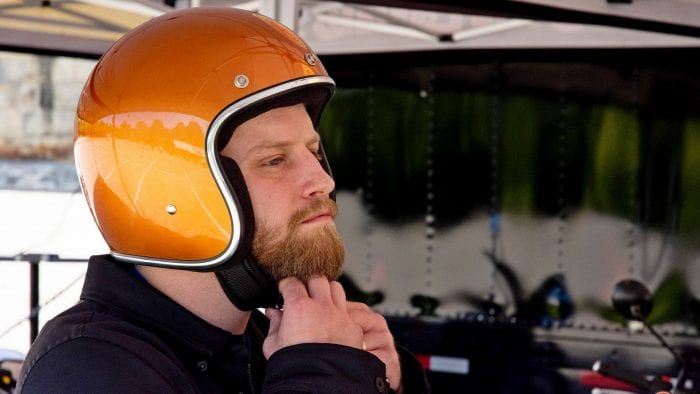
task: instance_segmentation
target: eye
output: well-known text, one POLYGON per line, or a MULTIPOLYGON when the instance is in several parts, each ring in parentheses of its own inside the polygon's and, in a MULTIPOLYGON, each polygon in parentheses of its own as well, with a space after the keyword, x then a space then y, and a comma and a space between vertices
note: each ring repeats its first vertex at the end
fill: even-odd
POLYGON ((268 166, 271 167, 280 165, 283 161, 283 157, 279 156, 268 160, 263 163, 264 166, 268 166))
POLYGON ((314 156, 315 156, 318 161, 322 161, 323 160, 323 156, 318 147, 314 147, 309 149, 314 156))

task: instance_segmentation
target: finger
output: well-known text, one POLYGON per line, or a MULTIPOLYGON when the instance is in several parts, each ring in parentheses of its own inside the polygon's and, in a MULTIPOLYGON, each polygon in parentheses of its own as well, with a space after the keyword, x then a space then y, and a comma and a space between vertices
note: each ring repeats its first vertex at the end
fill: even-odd
POLYGON ((266 317, 270 320, 270 324, 268 332, 268 335, 277 333, 281 322, 282 314, 280 310, 273 308, 266 308, 265 313, 266 317))
POLYGON ((292 277, 288 277, 281 280, 278 286, 286 304, 292 304, 301 299, 310 297, 303 282, 296 278, 292 277))
POLYGON ((363 338, 364 342, 365 350, 372 352, 379 351, 392 351, 395 347, 394 339, 390 332, 373 331, 365 334, 363 338))
POLYGON ((366 304, 362 303, 363 302, 348 301, 347 304, 349 310, 355 310, 367 312, 373 312, 370 307, 366 304))
POLYGON ((266 308, 265 315, 270 319, 270 323, 266 338, 263 343, 263 353, 266 359, 269 359, 271 355, 279 349, 278 339, 279 329, 281 325, 282 316, 282 312, 276 309, 272 308, 266 308))
POLYGON ((368 308, 364 308, 354 303, 348 307, 348 312, 352 321, 361 327, 364 333, 379 331, 377 332, 388 331, 388 326, 385 319, 377 313, 372 311, 368 308))
POLYGON ((342 310, 345 311, 347 310, 347 305, 348 303, 346 299, 346 295, 342 286, 338 281, 334 281, 330 283, 330 291, 332 300, 335 305, 342 310))
POLYGON ((331 289, 330 284, 328 280, 325 276, 314 276, 309 279, 307 285, 308 293, 311 298, 319 300, 331 300, 331 289))

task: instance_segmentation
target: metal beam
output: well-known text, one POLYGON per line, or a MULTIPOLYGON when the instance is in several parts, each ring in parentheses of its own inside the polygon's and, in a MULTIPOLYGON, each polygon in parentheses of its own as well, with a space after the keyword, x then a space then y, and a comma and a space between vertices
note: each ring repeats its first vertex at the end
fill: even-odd
POLYGON ((437 0, 429 2, 418 0, 350 0, 345 3, 393 7, 431 11, 456 13, 558 22, 598 25, 693 37, 700 37, 700 4, 691 2, 664 0, 654 0, 638 1, 631 4, 609 4, 601 0, 564 0, 560 1, 544 0, 437 0))
POLYGON ((298 26, 300 5, 298 0, 261 0, 259 11, 260 13, 276 20, 296 32, 298 31, 298 26))

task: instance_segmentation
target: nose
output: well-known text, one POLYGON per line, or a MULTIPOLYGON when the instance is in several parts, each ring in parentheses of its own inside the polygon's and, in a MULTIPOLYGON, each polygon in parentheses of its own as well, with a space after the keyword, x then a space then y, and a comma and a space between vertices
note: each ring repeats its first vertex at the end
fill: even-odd
POLYGON ((306 160, 302 170, 303 172, 304 183, 303 190, 304 197, 316 197, 330 194, 334 190, 335 186, 334 180, 323 167, 318 159, 314 154, 310 153, 306 160))

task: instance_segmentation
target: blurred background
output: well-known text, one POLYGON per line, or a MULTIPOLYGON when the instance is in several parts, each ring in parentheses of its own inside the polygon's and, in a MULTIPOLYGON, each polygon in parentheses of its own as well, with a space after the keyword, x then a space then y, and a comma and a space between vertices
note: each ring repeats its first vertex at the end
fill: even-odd
POLYGON ((698 385, 700 333, 700 84, 697 55, 700 47, 700 1, 656 1, 402 1, 136 1, 70 1, 0 1, 0 296, 4 301, 0 321, 0 347, 23 355, 43 323, 78 299, 88 256, 108 251, 86 207, 72 161, 73 121, 78 95, 97 58, 125 31, 152 17, 177 8, 208 6, 242 7, 274 17, 299 33, 317 52, 339 88, 321 120, 320 131, 336 179, 340 212, 337 222, 348 253, 343 281, 351 297, 365 302, 386 316, 399 342, 421 356, 437 393, 460 387, 488 392, 592 392, 582 378, 596 359, 609 359, 638 373, 675 376, 680 366, 648 331, 633 330, 609 304, 614 285, 630 277, 647 285, 654 297, 654 308, 648 319, 676 349, 683 349, 691 371, 689 383, 698 385))

